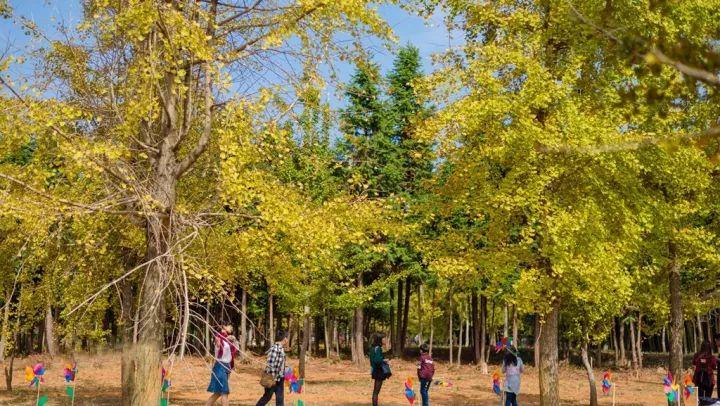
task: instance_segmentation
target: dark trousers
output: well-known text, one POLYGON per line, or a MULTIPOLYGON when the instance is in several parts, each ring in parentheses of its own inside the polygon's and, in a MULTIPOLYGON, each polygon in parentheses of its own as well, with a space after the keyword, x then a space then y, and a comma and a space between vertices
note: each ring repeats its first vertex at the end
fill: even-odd
POLYGON ((374 381, 374 385, 372 397, 372 405, 374 406, 378 406, 378 399, 380 391, 382 387, 383 381, 382 379, 375 379, 374 381))
POLYGON ((505 406, 518 406, 517 399, 517 394, 512 392, 507 392, 505 393, 506 397, 505 406))
POLYGON ((429 406, 429 390, 432 380, 420 379, 420 392, 422 400, 422 406, 429 406))
POLYGON ((703 385, 698 385, 698 396, 701 398, 706 398, 704 397, 711 398, 711 396, 712 398, 714 385, 707 386, 703 385))
POLYGON ((284 385, 282 380, 275 383, 276 384, 270 388, 266 388, 263 395, 256 404, 256 406, 265 406, 270 400, 275 393, 275 402, 276 406, 284 406, 284 385))

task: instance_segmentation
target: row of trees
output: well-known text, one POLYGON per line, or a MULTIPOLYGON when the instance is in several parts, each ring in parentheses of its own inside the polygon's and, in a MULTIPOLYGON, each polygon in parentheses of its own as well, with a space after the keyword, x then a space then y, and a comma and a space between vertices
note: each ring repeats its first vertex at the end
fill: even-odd
MULTIPOLYGON (((46 349, 51 354, 116 343, 123 347, 123 403, 154 404, 160 392, 155 376, 163 358, 208 352, 213 328, 222 320, 237 325, 243 346, 265 347, 275 328, 289 329, 299 350, 302 375, 307 352, 337 357, 346 349, 354 362, 364 363, 368 336, 375 331, 388 331, 395 354, 401 357, 412 336, 446 350, 449 361, 462 362, 462 347, 471 347, 470 358, 486 373, 493 341, 510 335, 534 350, 543 405, 559 405, 558 360, 576 349, 588 371, 591 405, 596 403, 591 353, 602 363, 602 347, 614 349, 616 365, 642 367, 644 351, 669 351, 669 369, 679 377, 684 353, 719 331, 717 286, 719 268, 717 188, 717 56, 718 8, 709 1, 642 3, 543 1, 525 2, 425 1, 406 4, 416 13, 445 15, 450 32, 461 34, 465 42, 437 57, 437 69, 425 77, 417 48, 402 46, 385 78, 362 49, 337 45, 337 38, 375 36, 389 42, 393 34, 368 1, 289 1, 83 1, 84 21, 61 40, 52 40, 0 1, 2 15, 16 20, 43 45, 31 55, 39 67, 29 79, 0 74, 0 226, 1 354, 11 370, 14 355, 46 349), (344 90, 348 105, 337 115, 321 97, 324 81, 317 62, 351 58, 358 68, 344 90), (268 74, 283 83, 261 84, 268 74)), ((9 55, 0 60, 0 72, 21 61, 9 55)))

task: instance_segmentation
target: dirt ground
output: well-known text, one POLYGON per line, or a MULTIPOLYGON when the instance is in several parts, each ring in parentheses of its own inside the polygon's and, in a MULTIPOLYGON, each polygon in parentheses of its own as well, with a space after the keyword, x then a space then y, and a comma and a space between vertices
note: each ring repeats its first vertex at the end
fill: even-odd
MULTIPOLYGON (((298 398, 306 405, 369 405, 372 389, 368 366, 356 366, 348 361, 331 361, 323 359, 311 359, 308 364, 305 390, 303 394, 286 394, 285 405, 295 405, 298 398)), ((75 405, 117 405, 120 401, 120 356, 116 352, 94 356, 84 355, 78 358, 78 373, 75 405)), ((431 405, 500 405, 500 400, 492 391, 491 375, 482 375, 473 366, 449 367, 438 360, 436 378, 451 381, 454 387, 431 386, 431 405)), ((14 365, 14 388, 12 392, 0 391, 0 405, 31 405, 35 403, 36 390, 28 387, 24 380, 24 367, 39 361, 46 364, 45 382, 41 387, 41 394, 49 394, 49 405, 71 405, 65 391, 63 369, 67 360, 59 357, 52 361, 43 355, 24 359, 16 359, 14 365)), ((208 383, 210 364, 200 357, 187 357, 182 361, 175 361, 171 375, 170 405, 202 405, 208 395, 205 391, 208 383)), ((616 387, 616 406, 642 405, 655 406, 666 404, 662 388, 662 370, 644 369, 636 379, 633 372, 612 371, 616 387)), ((263 391, 258 382, 264 359, 252 358, 249 363, 236 366, 237 372, 231 375, 231 405, 254 405, 263 391)), ((586 376, 582 370, 572 367, 562 367, 560 373, 562 405, 587 405, 588 387, 586 376)), ((408 405, 404 395, 404 381, 409 376, 415 377, 414 363, 396 360, 392 362, 394 376, 384 383, 380 398, 381 405, 408 405)), ((519 405, 539 405, 537 371, 529 366, 524 373, 519 405)), ((598 384, 601 405, 612 405, 612 397, 602 395, 598 384)), ((290 358, 289 365, 297 367, 298 360, 290 358)), ((420 405, 418 383, 415 379, 415 387, 420 405)), ((491 374, 496 366, 490 366, 491 374)))

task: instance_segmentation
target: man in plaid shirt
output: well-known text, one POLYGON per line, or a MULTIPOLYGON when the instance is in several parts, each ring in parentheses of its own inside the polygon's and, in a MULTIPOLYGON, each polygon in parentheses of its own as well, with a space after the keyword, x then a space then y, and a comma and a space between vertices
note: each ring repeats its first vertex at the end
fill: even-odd
POLYGON ((264 394, 258 401, 256 406, 265 406, 269 401, 275 393, 276 406, 284 406, 284 378, 285 362, 286 358, 285 353, 285 349, 288 345, 288 337, 285 331, 278 331, 275 342, 267 352, 267 364, 265 370, 266 373, 273 375, 276 379, 275 385, 269 388, 265 388, 264 394))

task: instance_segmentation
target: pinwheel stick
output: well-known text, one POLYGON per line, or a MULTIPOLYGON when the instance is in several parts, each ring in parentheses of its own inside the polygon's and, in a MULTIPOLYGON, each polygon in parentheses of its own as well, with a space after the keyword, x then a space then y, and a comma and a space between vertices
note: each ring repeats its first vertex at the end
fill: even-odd
POLYGON ((612 405, 615 406, 616 402, 615 404, 616 392, 616 388, 617 384, 615 382, 612 386, 613 392, 613 396, 612 405))
MULTIPOLYGON (((38 380, 37 386, 36 384, 37 388, 36 403, 36 405, 39 405, 40 385, 38 380)), ((37 377, 36 379, 38 379, 37 377)))

